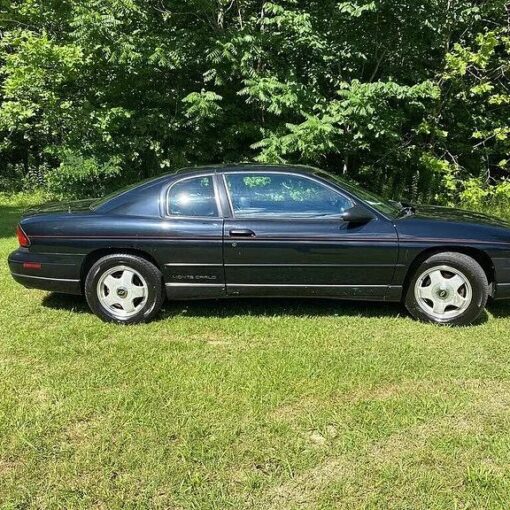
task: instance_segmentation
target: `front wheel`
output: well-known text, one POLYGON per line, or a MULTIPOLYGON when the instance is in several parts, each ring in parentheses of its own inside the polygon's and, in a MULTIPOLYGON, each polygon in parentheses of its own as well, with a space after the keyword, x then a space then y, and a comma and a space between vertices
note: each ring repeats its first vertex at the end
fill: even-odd
POLYGON ((87 301, 92 311, 104 321, 125 324, 133 324, 150 321, 159 311, 163 302, 163 295, 162 276, 159 270, 152 264, 143 258, 126 254, 114 254, 103 257, 94 264, 88 273, 85 284, 85 293, 87 301))
POLYGON ((415 318, 423 321, 446 325, 461 326, 473 323, 482 313, 488 300, 489 288, 487 277, 481 266, 472 258, 464 254, 452 252, 446 252, 433 255, 422 263, 412 278, 408 287, 405 300, 406 307, 415 318))

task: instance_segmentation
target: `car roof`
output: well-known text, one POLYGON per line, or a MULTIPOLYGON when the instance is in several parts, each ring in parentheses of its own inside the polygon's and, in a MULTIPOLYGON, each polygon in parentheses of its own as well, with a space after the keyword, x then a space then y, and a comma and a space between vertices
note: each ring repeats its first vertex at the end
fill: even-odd
POLYGON ((266 164, 260 163, 234 163, 232 164, 210 165, 195 166, 183 168, 155 177, 146 180, 128 187, 127 189, 121 190, 111 196, 105 197, 97 207, 103 210, 116 205, 124 203, 128 198, 150 189, 185 178, 195 176, 199 177, 205 174, 210 174, 236 172, 243 172, 248 173, 269 171, 278 172, 284 172, 305 175, 313 175, 320 171, 319 169, 303 165, 266 164))
POLYGON ((232 163, 234 164, 207 165, 182 168, 174 172, 167 174, 169 176, 188 174, 207 173, 205 172, 216 173, 243 172, 249 173, 252 172, 275 171, 279 171, 283 172, 313 174, 320 170, 316 168, 304 165, 275 164, 253 163, 232 163))
POLYGON ((266 164, 256 163, 234 163, 230 164, 206 165, 185 167, 154 177, 145 180, 139 183, 132 185, 126 192, 134 192, 162 183, 170 182, 185 177, 200 176, 204 174, 210 174, 236 172, 244 172, 248 173, 270 171, 277 171, 300 174, 314 174, 320 171, 319 169, 303 165, 266 164))

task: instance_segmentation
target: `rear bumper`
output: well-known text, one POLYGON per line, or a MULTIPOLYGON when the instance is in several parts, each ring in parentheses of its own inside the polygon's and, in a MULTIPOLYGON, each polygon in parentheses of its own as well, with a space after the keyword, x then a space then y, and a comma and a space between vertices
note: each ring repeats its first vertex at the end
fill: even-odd
POLYGON ((28 288, 38 289, 53 292, 81 295, 82 293, 80 280, 59 279, 42 277, 32 276, 11 272, 13 279, 25 287, 28 288))
POLYGON ((12 252, 8 259, 9 269, 14 280, 27 288, 41 289, 46 291, 80 295, 82 292, 82 287, 80 277, 80 262, 73 257, 65 255, 40 254, 32 253, 25 249, 21 249, 12 252), (40 269, 28 268, 24 267, 25 263, 36 264, 40 264, 40 269))

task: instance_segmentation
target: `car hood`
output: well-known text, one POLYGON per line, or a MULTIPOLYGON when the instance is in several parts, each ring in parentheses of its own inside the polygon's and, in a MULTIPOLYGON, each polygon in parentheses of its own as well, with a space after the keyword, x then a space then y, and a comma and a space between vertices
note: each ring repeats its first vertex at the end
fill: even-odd
POLYGON ((59 214, 66 213, 71 214, 75 213, 92 212, 90 207, 97 199, 85 199, 87 200, 82 200, 59 202, 52 202, 31 208, 25 211, 23 217, 26 217, 44 214, 59 214))
POLYGON ((432 220, 445 221, 449 221, 457 223, 466 223, 473 224, 473 223, 499 227, 510 228, 510 222, 480 213, 459 209, 436 206, 417 206, 414 218, 432 220))

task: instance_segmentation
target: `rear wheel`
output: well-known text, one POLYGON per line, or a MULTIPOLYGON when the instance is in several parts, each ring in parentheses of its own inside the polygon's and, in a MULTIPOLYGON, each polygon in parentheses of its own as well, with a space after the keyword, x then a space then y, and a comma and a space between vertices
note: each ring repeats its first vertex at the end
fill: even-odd
POLYGON ((102 258, 93 265, 87 276, 85 284, 85 292, 87 301, 92 311, 105 321, 123 324, 132 324, 149 321, 158 313, 163 302, 163 295, 162 276, 159 270, 152 264, 143 258, 126 254, 114 254, 102 258))
POLYGON ((481 266, 472 258, 464 254, 452 252, 435 254, 423 262, 414 275, 408 287, 405 301, 407 309, 414 317, 423 321, 441 324, 458 326, 471 324, 481 315, 487 303, 489 291, 487 276, 481 266))

